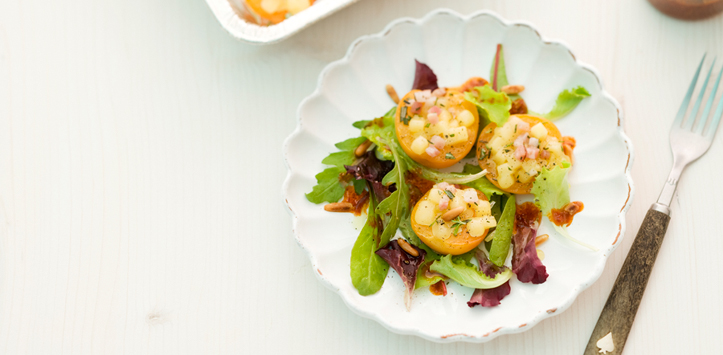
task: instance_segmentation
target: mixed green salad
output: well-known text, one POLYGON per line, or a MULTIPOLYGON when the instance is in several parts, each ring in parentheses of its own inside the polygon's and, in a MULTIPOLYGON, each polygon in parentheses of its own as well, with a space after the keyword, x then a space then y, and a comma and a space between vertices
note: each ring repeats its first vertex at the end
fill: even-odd
POLYGON ((435 74, 428 66, 417 61, 413 89, 401 98, 388 86, 388 92, 397 105, 378 118, 352 123, 361 131, 359 135, 336 144, 337 150, 321 161, 329 167, 316 175, 317 184, 306 196, 311 203, 324 204, 327 211, 366 214, 366 222, 352 248, 350 274, 352 283, 360 295, 372 295, 380 290, 391 266, 399 275, 405 286, 405 304, 409 310, 414 289, 426 288, 436 295, 445 296, 448 281, 475 289, 468 306, 495 307, 511 290, 509 281, 514 275, 521 282, 544 283, 549 275, 542 261, 545 255, 536 248, 549 237, 536 234, 543 216, 549 218, 561 235, 590 249, 594 248, 572 238, 566 230, 575 215, 585 207, 580 201, 570 201, 567 174, 574 164, 572 152, 576 143, 573 137, 563 137, 552 122, 565 116, 590 94, 581 86, 560 93, 552 110, 544 114, 529 111, 523 98, 525 86, 508 84, 502 46, 498 45, 488 81, 479 77, 471 78, 459 87, 439 88, 435 74), (534 202, 517 204, 517 194, 534 194, 534 202))

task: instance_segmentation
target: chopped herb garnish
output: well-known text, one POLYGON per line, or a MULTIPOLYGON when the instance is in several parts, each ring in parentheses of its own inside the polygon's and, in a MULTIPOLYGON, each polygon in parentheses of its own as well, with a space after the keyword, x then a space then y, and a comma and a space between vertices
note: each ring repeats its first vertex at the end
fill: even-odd
POLYGON ((450 137, 454 137, 456 135, 454 134, 450 134, 450 137))
POLYGON ((515 134, 517 131, 517 125, 515 125, 514 132, 515 134))
POLYGON ((403 122, 404 125, 408 125, 411 118, 407 114, 407 106, 403 106, 400 112, 400 121, 403 122))
POLYGON ((454 199, 455 196, 454 195, 451 191, 447 190, 444 190, 445 194, 451 199, 454 199))
POLYGON ((428 123, 425 125, 425 129, 426 128, 430 127, 430 123, 428 123))
POLYGON ((446 153, 445 156, 446 159, 455 159, 455 157, 450 153, 446 153))
POLYGON ((463 225, 465 225, 472 220, 469 219, 465 220, 461 220, 461 218, 459 216, 457 217, 451 221, 452 223, 453 234, 456 235, 459 233, 459 228, 463 225))

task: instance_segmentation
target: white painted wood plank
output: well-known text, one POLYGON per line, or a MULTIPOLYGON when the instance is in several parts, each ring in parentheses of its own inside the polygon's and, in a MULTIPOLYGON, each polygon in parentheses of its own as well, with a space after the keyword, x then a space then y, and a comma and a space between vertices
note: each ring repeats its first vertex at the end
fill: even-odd
MULTIPOLYGON (((352 314, 338 297, 315 280, 307 258, 291 237, 289 218, 281 202, 280 186, 286 172, 281 157, 281 142, 294 129, 296 105, 315 88, 317 76, 325 64, 342 56, 355 37, 381 30, 389 21, 401 16, 420 17, 443 3, 430 0, 363 0, 278 45, 260 48, 233 41, 220 27, 202 1, 157 1, 95 2, 84 0, 42 5, 14 0, 0 2, 0 354, 192 354, 205 353, 396 354, 407 350, 419 354, 580 354, 585 344, 645 212, 656 197, 670 166, 667 129, 701 53, 723 54, 723 17, 688 23, 664 17, 643 1, 444 1, 444 5, 465 14, 485 7, 511 19, 532 21, 545 36, 565 40, 579 59, 598 68, 608 89, 624 106, 627 131, 637 149, 633 172, 637 193, 628 217, 626 240, 610 259, 599 281, 581 294, 570 309, 524 333, 499 338, 487 344, 434 344, 418 338, 389 333, 379 324, 352 314)), ((723 266, 717 220, 723 209, 719 157, 723 152, 723 141, 717 140, 706 157, 689 168, 683 178, 669 231, 625 351, 631 354, 717 353, 717 338, 722 332, 723 306, 716 300, 723 290, 716 271, 723 266)))

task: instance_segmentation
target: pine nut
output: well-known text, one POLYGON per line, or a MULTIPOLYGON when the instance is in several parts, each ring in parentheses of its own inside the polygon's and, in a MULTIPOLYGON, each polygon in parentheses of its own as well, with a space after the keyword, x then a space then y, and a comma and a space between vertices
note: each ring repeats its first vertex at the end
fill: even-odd
POLYGON ((549 239, 549 235, 547 234, 542 234, 544 235, 540 235, 535 238, 535 245, 536 247, 540 245, 549 239))
POLYGON ((523 91, 524 91, 525 87, 522 85, 506 85, 501 88, 501 91, 509 95, 514 94, 518 94, 523 91))
POLYGON ((330 203, 324 206, 324 210, 331 212, 352 212, 354 208, 354 207, 351 203, 347 202, 339 202, 335 203, 330 203))
POLYGON ((392 85, 391 84, 387 84, 386 86, 386 90, 390 98, 397 104, 399 103, 400 99, 396 91, 392 85))
POLYGON ((544 260, 545 256, 544 252, 540 249, 535 250, 537 251, 537 255, 540 260, 540 261, 544 260))
POLYGON ((442 215, 442 219, 446 221, 449 221, 460 215, 464 210, 465 208, 464 206, 460 206, 446 212, 442 215))
POLYGON ((414 257, 415 257, 419 256, 419 252, 415 249, 407 242, 403 239, 397 239, 397 241, 400 247, 406 252, 414 257))
POLYGON ((371 141, 367 140, 366 140, 356 148, 354 152, 355 156, 359 157, 365 154, 367 150, 372 143, 371 141))

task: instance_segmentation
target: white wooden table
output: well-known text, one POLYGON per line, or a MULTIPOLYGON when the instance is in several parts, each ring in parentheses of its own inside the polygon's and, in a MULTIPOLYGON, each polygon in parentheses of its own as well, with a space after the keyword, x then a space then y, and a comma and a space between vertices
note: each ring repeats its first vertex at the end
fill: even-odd
MULTIPOLYGON (((643 0, 594 1, 503 1, 363 0, 280 44, 259 48, 234 41, 221 29, 202 0, 28 2, 0 0, 0 354, 400 354, 581 354, 644 214, 659 192, 672 162, 666 138, 670 124, 702 52, 723 55, 723 15, 702 22, 684 22, 664 17, 643 0), (580 295, 571 308, 524 333, 498 338, 486 344, 436 344, 415 337, 392 334, 375 322, 355 315, 314 277, 308 259, 290 234, 290 218, 281 202, 280 187, 286 172, 281 155, 282 140, 296 127, 296 105, 314 89, 319 72, 328 63, 341 57, 357 36, 380 31, 389 21, 402 16, 420 17, 440 5, 465 13, 488 8, 509 19, 531 21, 548 37, 565 40, 579 59, 598 67, 607 88, 624 106, 626 130, 635 147, 634 175, 636 192, 624 241, 611 257, 600 280, 580 295)), ((673 207, 673 218, 626 348, 626 354, 721 354, 723 240, 720 227, 723 211, 722 162, 723 137, 720 133, 707 156, 687 169, 673 207)))

